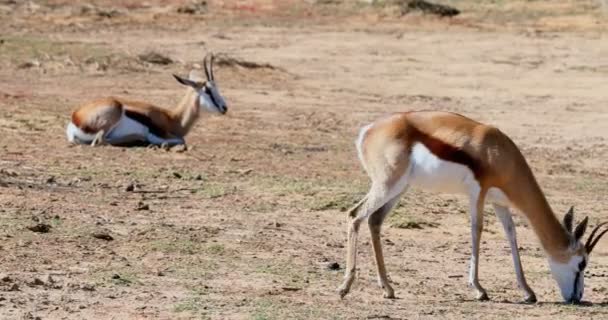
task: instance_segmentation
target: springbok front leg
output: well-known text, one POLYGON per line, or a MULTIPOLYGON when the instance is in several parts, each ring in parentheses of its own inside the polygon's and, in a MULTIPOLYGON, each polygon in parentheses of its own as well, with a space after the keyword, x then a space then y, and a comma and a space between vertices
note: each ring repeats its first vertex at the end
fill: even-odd
POLYGON ((515 227, 511 213, 507 207, 506 207, 495 204, 493 205, 496 215, 499 219, 503 227, 509 242, 516 275, 517 279, 518 285, 524 292, 525 296, 525 302, 532 303, 537 301, 535 294, 531 288, 529 287, 525 278, 520 258, 515 227))
POLYGON ((185 144, 185 140, 182 138, 171 138, 165 139, 157 136, 152 133, 147 133, 146 138, 147 142, 153 145, 164 146, 169 147, 177 145, 181 145, 185 144))
POLYGON ((481 236, 483 229, 483 210, 486 192, 486 189, 481 189, 477 192, 473 191, 470 197, 471 232, 472 240, 472 247, 469 277, 469 284, 476 290, 476 299, 481 301, 490 300, 485 290, 480 284, 478 277, 479 252, 481 236))
POLYGON ((399 195, 388 202, 378 210, 371 214, 368 220, 369 230, 370 228, 371 240, 376 263, 379 286, 384 289, 384 298, 395 298, 394 291, 390 285, 384 261, 380 237, 381 227, 384 220, 399 200, 399 195))

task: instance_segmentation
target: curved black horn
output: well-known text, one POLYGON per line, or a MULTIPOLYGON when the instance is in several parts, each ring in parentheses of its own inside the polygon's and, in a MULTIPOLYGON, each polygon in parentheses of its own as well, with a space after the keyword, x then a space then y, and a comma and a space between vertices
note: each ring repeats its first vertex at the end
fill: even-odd
POLYGON ((207 54, 204 58, 203 62, 205 74, 207 78, 207 80, 212 80, 212 75, 209 70, 208 63, 210 54, 207 54))
POLYGON ((586 243, 585 246, 587 253, 590 253, 601 238, 604 234, 608 232, 608 228, 602 232, 594 239, 594 237, 599 228, 607 224, 608 224, 608 222, 604 222, 599 224, 594 228, 592 232, 588 238, 586 243))
POLYGON ((215 57, 216 56, 212 54, 214 53, 210 53, 210 57, 211 56, 209 65, 210 67, 211 80, 215 81, 214 77, 213 64, 215 57))

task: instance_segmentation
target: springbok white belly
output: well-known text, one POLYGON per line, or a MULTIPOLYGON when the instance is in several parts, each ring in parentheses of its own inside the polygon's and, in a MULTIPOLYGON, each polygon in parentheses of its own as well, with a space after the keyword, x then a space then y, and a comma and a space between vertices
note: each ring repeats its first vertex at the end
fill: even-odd
MULTIPOLYGON (((410 157, 410 170, 409 185, 429 191, 440 193, 446 193, 472 195, 476 195, 480 190, 480 186, 473 173, 469 168, 464 165, 458 163, 442 160, 434 154, 424 145, 419 142, 413 145, 410 157)), ((486 195, 486 202, 493 203, 504 206, 510 206, 508 199, 500 189, 495 188, 491 188, 486 195)))
POLYGON ((119 121, 115 124, 111 130, 106 134, 105 139, 109 141, 114 140, 118 140, 125 137, 139 137, 140 141, 145 141, 149 133, 149 128, 137 121, 132 119, 127 116, 123 114, 119 121))

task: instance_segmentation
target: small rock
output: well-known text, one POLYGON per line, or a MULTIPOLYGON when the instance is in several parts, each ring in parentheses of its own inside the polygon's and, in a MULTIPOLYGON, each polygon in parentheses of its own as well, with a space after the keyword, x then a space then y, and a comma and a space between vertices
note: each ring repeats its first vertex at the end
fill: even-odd
POLYGON ((113 274, 112 277, 112 279, 121 279, 120 275, 118 274, 113 274))
POLYGON ((19 290, 19 285, 15 283, 13 283, 13 285, 7 290, 10 291, 19 291, 20 289, 19 290))
POLYGON ((245 176, 243 175, 247 175, 251 173, 252 171, 253 173, 253 169, 245 169, 243 170, 239 170, 238 172, 239 174, 245 176))
POLYGON ((205 0, 201 0, 203 1, 197 1, 190 4, 181 6, 176 9, 178 13, 195 15, 193 14, 203 14, 207 12, 207 1, 205 0))
POLYGON ((41 223, 40 223, 33 226, 28 226, 27 229, 29 229, 31 231, 39 233, 46 233, 50 232, 51 226, 47 224, 41 223))
POLYGON ((327 264, 327 268, 330 270, 339 270, 340 268, 340 267, 339 263, 335 262, 334 262, 327 264))
POLYGON ((302 290, 302 288, 296 287, 283 287, 281 288, 285 291, 298 291, 302 290))
POLYGON ((127 192, 132 192, 134 191, 136 187, 135 183, 129 183, 125 188, 124 190, 127 192))
POLYGON ((178 179, 181 179, 182 177, 182 175, 178 172, 173 172, 173 176, 178 179))
POLYGON ((53 176, 49 176, 51 177, 47 178, 46 183, 48 184, 52 184, 56 182, 56 178, 53 176))
POLYGON ((98 9, 96 13, 98 16, 108 18, 113 18, 118 16, 121 15, 121 12, 115 9, 98 9))
POLYGON ((137 56, 142 61, 154 64, 167 65, 173 63, 173 60, 170 58, 157 52, 152 51, 144 53, 143 53, 137 56))
POLYGON ((182 153, 188 151, 188 148, 186 144, 180 144, 173 146, 170 150, 173 152, 178 153, 182 153))
POLYGON ((199 181, 203 180, 203 176, 200 174, 198 174, 194 179, 194 180, 199 181))
POLYGON ((38 286, 45 285, 45 282, 40 279, 36 277, 30 284, 30 286, 38 286))
POLYGON ((41 65, 39 61, 37 60, 31 60, 33 61, 28 61, 21 64, 16 67, 19 69, 27 69, 35 67, 39 67, 41 65))
POLYGON ((14 281, 13 280, 10 276, 6 275, 4 275, 0 280, 3 282, 9 283, 14 281))
POLYGON ((14 171, 6 169, 0 169, 0 174, 4 174, 10 177, 14 177, 18 176, 18 173, 14 171))
POLYGON ((80 289, 84 291, 95 291, 95 286, 93 284, 85 283, 80 286, 80 289))
POLYGON ((136 210, 140 211, 144 211, 144 210, 146 211, 150 209, 149 205, 144 203, 140 201, 137 206, 136 210))
POLYGON ((111 241, 115 239, 109 234, 110 233, 103 231, 99 231, 101 232, 96 232, 92 234, 93 237, 99 239, 107 241, 111 241))

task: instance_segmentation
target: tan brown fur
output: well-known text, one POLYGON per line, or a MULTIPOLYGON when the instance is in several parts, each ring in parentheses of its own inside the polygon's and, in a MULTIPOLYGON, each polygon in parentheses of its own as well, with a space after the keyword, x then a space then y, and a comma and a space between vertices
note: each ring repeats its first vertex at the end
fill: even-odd
POLYGON ((182 137, 187 134, 200 115, 196 91, 191 88, 186 88, 187 92, 177 106, 171 110, 159 107, 146 102, 137 101, 114 97, 108 97, 95 100, 79 107, 72 113, 72 122, 84 132, 92 134, 102 130, 106 132, 110 130, 121 118, 123 111, 136 113, 144 117, 149 121, 157 128, 163 131, 161 137, 182 137))
POLYGON ((363 152, 368 166, 372 163, 395 163, 392 168, 378 168, 379 171, 392 173, 391 184, 399 178, 407 167, 412 144, 418 142, 425 144, 433 153, 442 159, 467 165, 474 173, 482 188, 486 190, 494 186, 503 191, 509 199, 528 219, 546 251, 558 260, 568 259, 562 254, 569 244, 569 236, 551 209, 526 160, 512 140, 495 127, 483 124, 457 114, 442 112, 409 112, 397 114, 377 123, 369 129, 363 141, 363 152), (378 161, 379 156, 390 160, 378 161), (471 164, 461 160, 468 157, 471 164))
POLYGON ((123 109, 123 104, 112 97, 106 98, 98 99, 83 105, 75 110, 72 114, 72 122, 83 131, 86 133, 92 134, 102 130, 107 131, 111 129, 120 119, 122 117, 123 109))
MULTIPOLYGON (((338 291, 342 298, 347 294, 355 279, 357 247, 357 235, 362 221, 368 219, 379 282, 387 298, 394 298, 394 293, 386 273, 380 238, 380 228, 385 218, 398 200, 401 192, 407 189, 412 168, 410 161, 414 144, 421 144, 432 154, 444 162, 460 164, 470 169, 476 182, 450 180, 445 183, 463 184, 460 188, 472 188, 468 191, 471 222, 472 245, 469 283, 475 288, 477 300, 488 300, 488 295, 479 282, 478 273, 480 242, 483 226, 483 211, 486 198, 490 190, 499 189, 506 198, 493 205, 509 239, 519 285, 525 293, 525 301, 536 302, 536 296, 526 282, 521 264, 513 223, 507 202, 519 209, 528 219, 543 246, 553 261, 565 263, 577 253, 570 249, 571 235, 555 216, 524 157, 512 140, 495 127, 483 124, 458 114, 446 112, 422 111, 416 112, 397 113, 383 118, 366 127, 361 131, 357 145, 361 162, 371 180, 370 192, 349 211, 349 222, 345 278, 338 291)), ((424 177, 439 183, 444 179, 448 179, 447 172, 437 171, 436 176, 424 177)), ((438 170, 460 170, 447 167, 438 170)))

